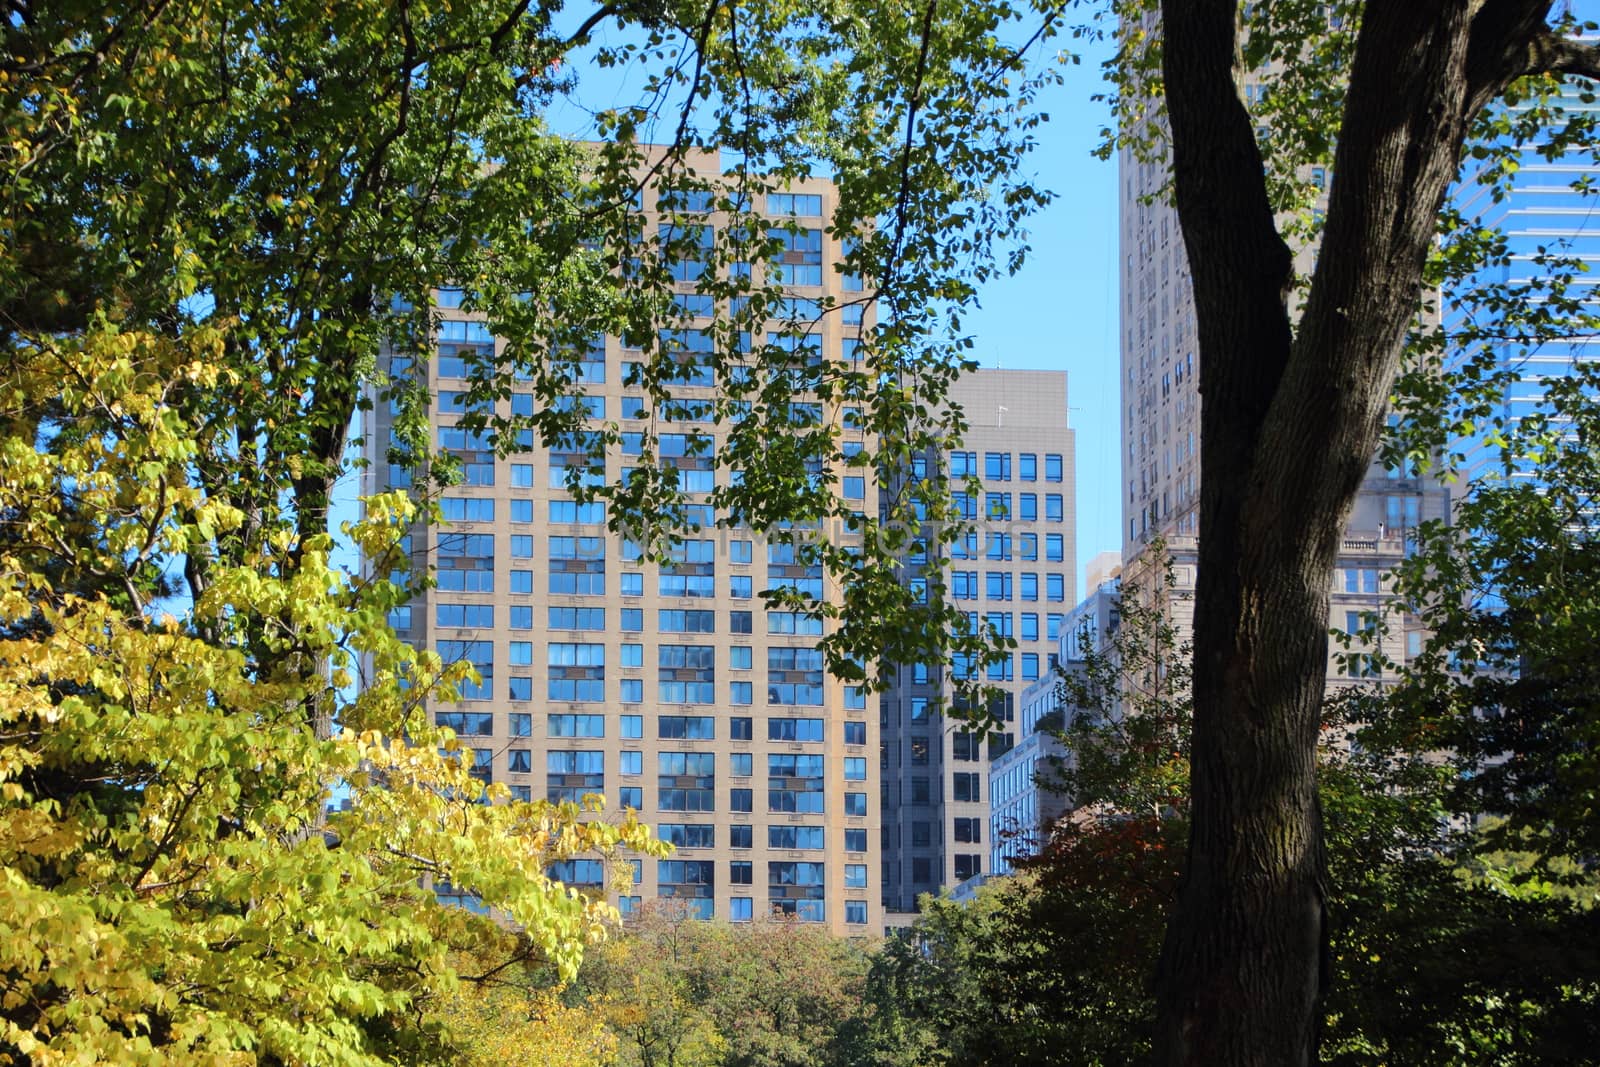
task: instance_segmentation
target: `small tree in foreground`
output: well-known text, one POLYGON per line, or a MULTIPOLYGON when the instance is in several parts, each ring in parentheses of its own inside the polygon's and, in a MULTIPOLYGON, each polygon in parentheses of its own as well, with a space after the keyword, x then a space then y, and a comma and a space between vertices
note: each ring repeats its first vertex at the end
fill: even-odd
MULTIPOLYGON (((660 849, 636 821, 600 822, 573 806, 508 803, 503 788, 483 786, 451 734, 428 725, 421 702, 462 676, 398 642, 383 620, 404 592, 384 578, 358 583, 328 567, 326 536, 301 542, 285 531, 244 566, 216 568, 204 592, 187 605, 152 598, 161 582, 151 563, 194 543, 227 537, 246 517, 191 483, 194 433, 168 402, 172 390, 219 384, 215 334, 201 330, 180 342, 105 326, 6 368, 0 460, 0 921, 0 1060, 41 1065, 72 1062, 233 1063, 244 1057, 296 1065, 454 1061, 437 1005, 461 979, 449 950, 499 945, 509 958, 532 957, 571 977, 583 946, 602 937, 615 912, 549 879, 546 865, 581 853, 660 849), (429 886, 447 883, 518 924, 520 939, 509 939, 490 918, 439 903, 429 886), (346 697, 356 654, 372 669, 360 694, 346 697), (329 665, 329 675, 305 670, 304 655, 329 665), (349 798, 347 809, 324 814, 334 794, 349 798)), ((402 496, 369 499, 367 520, 347 532, 375 559, 388 559, 412 511, 402 496)))

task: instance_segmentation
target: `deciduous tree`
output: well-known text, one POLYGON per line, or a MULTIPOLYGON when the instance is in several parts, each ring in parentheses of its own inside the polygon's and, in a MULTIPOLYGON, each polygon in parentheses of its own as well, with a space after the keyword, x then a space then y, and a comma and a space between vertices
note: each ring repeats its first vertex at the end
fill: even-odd
POLYGON ((1202 393, 1200 559, 1195 611, 1193 802, 1189 853, 1160 968, 1158 1062, 1173 1064, 1304 1064, 1314 1060, 1327 973, 1328 886, 1315 757, 1326 666, 1328 592, 1342 524, 1379 439, 1409 325, 1417 316, 1437 219, 1475 121, 1510 86, 1529 75, 1594 75, 1600 68, 1594 49, 1563 37, 1545 0, 1466 3, 1241 6, 1232 0, 1161 3, 1158 36, 1131 22, 1125 58, 1135 76, 1158 60, 1175 198, 1194 284, 1202 393), (1262 142, 1277 138, 1331 156, 1333 179, 1314 269, 1298 280, 1270 177, 1318 160, 1300 154, 1274 165, 1262 142), (1288 79, 1285 105, 1263 125, 1243 100, 1240 83, 1251 72, 1288 79))
MULTIPOLYGON (((0 1059, 37 1065, 78 1062, 221 1063, 250 1058, 286 1063, 436 1062, 432 1000, 458 979, 447 950, 505 939, 490 917, 443 903, 432 891, 447 884, 519 925, 527 954, 570 976, 585 944, 603 936, 613 911, 553 881, 545 866, 580 853, 661 849, 633 819, 613 825, 569 806, 507 804, 504 790, 477 782, 454 737, 428 724, 421 702, 463 675, 399 643, 383 620, 403 592, 385 578, 358 583, 328 567, 329 536, 282 531, 241 561, 212 568, 212 580, 190 604, 141 604, 148 565, 197 540, 225 539, 247 519, 189 478, 196 435, 170 398, 177 392, 221 384, 220 331, 201 328, 175 340, 102 323, 9 365, 3 385, 9 432, 0 443, 0 809, 0 977, 0 1059), (360 694, 348 696, 354 655, 365 656, 371 672, 360 694), (306 720, 307 706, 341 727, 331 733, 306 720), (326 676, 305 669, 307 653, 328 666, 326 676)), ((369 499, 367 520, 347 532, 378 560, 390 556, 413 507, 402 496, 369 499)))

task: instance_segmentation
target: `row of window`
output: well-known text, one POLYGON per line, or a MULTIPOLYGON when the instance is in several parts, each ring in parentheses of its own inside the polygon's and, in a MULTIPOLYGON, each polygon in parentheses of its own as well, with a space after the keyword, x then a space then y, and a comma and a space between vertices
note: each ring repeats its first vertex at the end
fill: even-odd
MULTIPOLYGON (((657 861, 657 885, 661 896, 710 897, 716 881, 715 861, 692 859, 663 859, 657 861)), ((826 864, 819 861, 769 861, 767 883, 771 887, 820 887, 826 884, 826 864)), ((729 885, 753 885, 754 867, 751 860, 729 861, 729 885)), ((865 865, 849 864, 845 872, 846 888, 865 888, 867 875, 865 865)), ((573 878, 594 878, 594 868, 556 867, 552 873, 573 878)), ((635 885, 642 881, 642 867, 635 870, 635 885)), ((578 884, 601 884, 594 880, 578 884)), ((784 894, 793 898, 797 894, 784 894)))
MULTIPOLYGON (((471 559, 444 556, 437 560, 434 575, 437 589, 444 592, 491 593, 497 591, 493 555, 471 559)), ((586 570, 552 570, 547 577, 546 592, 553 595, 598 597, 606 595, 606 577, 603 560, 586 570)), ((674 571, 658 575, 657 592, 660 597, 712 599, 717 595, 714 574, 687 574, 674 571)), ((727 597, 732 600, 754 600, 756 589, 752 575, 729 575, 727 581, 727 597)), ((789 578, 772 582, 771 588, 791 588, 820 601, 823 589, 821 576, 813 579, 789 578)), ((521 595, 534 593, 534 571, 514 568, 509 571, 509 593, 521 595)), ((625 597, 642 597, 646 593, 643 573, 623 572, 619 577, 619 594, 625 597)), ((809 613, 801 613, 805 621, 792 631, 783 627, 795 624, 769 621, 769 632, 822 633, 821 621, 809 613)), ((749 611, 730 612, 730 633, 753 633, 753 614, 749 611)), ((643 618, 623 611, 623 630, 643 630, 643 618)), ((410 619, 404 611, 395 617, 410 619)))
MULTIPOLYGON (((545 698, 560 703, 604 703, 607 698, 603 666, 553 668, 545 684, 545 698)), ((823 707, 826 686, 820 681, 793 681, 797 672, 783 672, 788 681, 771 681, 766 689, 768 707, 823 707)), ((656 690, 657 704, 717 704, 714 679, 659 677, 656 690)), ((495 699, 495 673, 492 661, 474 663, 478 677, 456 683, 459 701, 485 701, 495 699)), ((616 678, 619 701, 627 705, 644 704, 646 691, 644 678, 616 678)), ((727 703, 741 707, 754 706, 755 682, 734 680, 727 682, 727 703)), ((507 696, 514 701, 532 701, 534 689, 532 678, 514 676, 507 680, 507 696)), ((865 710, 867 697, 861 688, 848 686, 843 687, 843 706, 848 710, 865 710)), ((522 658, 514 658, 513 665, 526 665, 522 658)))
MULTIPOLYGON (((985 452, 983 456, 982 479, 988 482, 1011 481, 1015 470, 1017 481, 1039 481, 1039 456, 1035 453, 985 452)), ((955 478, 978 477, 978 454, 974 451, 952 451, 949 460, 950 477, 955 478)), ((1061 483, 1064 479, 1063 455, 1050 453, 1044 456, 1044 481, 1061 483)))
MULTIPOLYGON (((679 740, 713 740, 716 736, 715 716, 662 715, 657 718, 658 739, 679 740)), ((606 716, 602 714, 552 713, 547 716, 548 737, 606 737, 606 716)), ((452 710, 435 713, 436 724, 450 728, 460 737, 494 736, 494 714, 490 712, 452 710)), ((803 743, 824 741, 820 720, 779 718, 768 721, 768 740, 803 743)), ((729 739, 737 741, 754 741, 753 718, 736 716, 729 719, 729 739)), ((643 739, 643 717, 639 715, 620 715, 620 737, 624 739, 643 739)), ((532 737, 532 714, 512 713, 507 716, 511 737, 532 737)), ((842 722, 844 745, 866 745, 866 723, 858 721, 842 722)))
MULTIPOLYGON (((957 817, 952 820, 952 837, 956 843, 982 843, 982 819, 975 817, 957 817)), ((909 846, 916 848, 932 847, 934 843, 933 836, 934 824, 927 821, 915 820, 910 823, 909 846)), ((890 838, 891 826, 887 822, 881 829, 882 846, 886 851, 893 847, 903 847, 898 844, 891 844, 890 838)))
MULTIPOLYGON (((660 839, 680 849, 710 849, 716 847, 716 825, 711 823, 663 823, 656 824, 656 833, 660 839)), ((767 847, 771 849, 798 850, 824 850, 826 829, 819 826, 771 825, 767 829, 767 847)), ((753 848, 753 827, 749 824, 735 824, 729 828, 729 847, 740 851, 753 848)), ((848 829, 844 831, 846 852, 865 852, 868 831, 864 829, 848 829)), ((851 866, 846 868, 846 885, 853 887, 865 885, 865 868, 855 871, 851 866)))
MULTIPOLYGON (((1035 572, 988 571, 983 573, 983 583, 979 583, 979 571, 950 571, 951 598, 955 600, 980 599, 1007 601, 1017 599, 1034 603, 1040 599, 1040 575, 1035 572)), ((1065 574, 1047 572, 1044 576, 1045 599, 1051 602, 1065 602, 1065 574)))
MULTIPOLYGON (((951 559, 977 559, 982 558, 999 561, 1009 561, 1015 557, 1027 561, 1039 560, 1039 535, 1035 533, 1013 533, 993 530, 985 532, 981 551, 977 531, 970 530, 950 543, 949 552, 951 559)), ((1044 534, 1046 560, 1053 561, 1065 561, 1064 534, 1044 534)))
MULTIPOLYGON (((956 881, 964 881, 982 873, 982 859, 980 854, 957 853, 953 856, 956 881)), ((936 883, 932 858, 919 856, 910 858, 910 882, 915 885, 927 886, 936 883)), ((885 886, 899 885, 899 865, 886 860, 884 864, 885 886)))
MULTIPOLYGON (((987 799, 982 792, 982 775, 977 772, 956 772, 952 777, 952 799, 967 802, 981 802, 987 799)), ((926 776, 915 776, 903 779, 904 791, 902 799, 913 805, 929 804, 937 802, 933 780, 926 776)), ((880 784, 886 792, 889 787, 889 783, 885 781, 880 784)))
MULTIPOLYGON (((1013 505, 1013 494, 1008 492, 986 492, 984 498, 983 519, 990 522, 1015 520, 1022 521, 1038 521, 1040 514, 1038 493, 1016 493, 1015 509, 1013 505)), ((1043 516, 1048 521, 1064 522, 1064 496, 1060 494, 1045 494, 1043 516)), ((958 498, 958 508, 962 507, 965 498, 958 498)))
MULTIPOLYGON (((769 912, 776 916, 793 917, 796 921, 818 923, 826 922, 826 907, 822 899, 790 900, 780 898, 769 900, 769 912)), ((754 901, 748 896, 729 897, 729 921, 737 923, 752 922, 754 915, 754 901)), ((678 900, 684 906, 687 917, 708 922, 714 918, 713 901, 708 898, 678 900)), ((844 904, 845 922, 850 925, 865 925, 868 920, 868 906, 865 900, 846 900, 844 904)), ((635 915, 642 906, 642 897, 625 895, 618 898, 618 908, 624 918, 635 915)))

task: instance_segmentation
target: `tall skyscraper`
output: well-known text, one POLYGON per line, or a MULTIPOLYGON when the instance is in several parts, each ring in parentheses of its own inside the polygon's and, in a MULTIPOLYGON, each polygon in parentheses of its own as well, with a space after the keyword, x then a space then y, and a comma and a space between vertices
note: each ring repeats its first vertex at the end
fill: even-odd
MULTIPOLYGON (((617 421, 622 438, 597 464, 588 454, 534 446, 498 458, 481 437, 458 426, 468 359, 475 352, 505 353, 481 316, 459 310, 460 294, 444 288, 435 294, 440 320, 428 376, 434 444, 459 459, 465 479, 442 495, 443 525, 417 526, 409 547, 417 568, 433 567, 437 581, 394 619, 413 644, 474 664, 483 681, 464 688, 460 703, 430 709, 438 721, 455 729, 484 778, 505 783, 516 797, 564 801, 604 793, 614 811, 632 807, 677 849, 669 859, 634 860, 633 886, 619 898, 625 912, 651 897, 679 900, 695 915, 743 922, 775 909, 847 934, 881 930, 879 787, 876 778, 879 725, 866 692, 828 677, 817 645, 825 621, 802 613, 764 610, 757 593, 773 584, 794 584, 822 598, 838 595, 819 570, 753 530, 715 528, 709 504, 689 505, 704 530, 686 535, 670 566, 647 563, 627 540, 607 530, 602 504, 578 502, 567 490, 567 469, 587 466, 585 477, 614 479, 639 462, 632 444, 647 427, 660 433, 658 449, 694 502, 721 478, 711 457, 723 438, 710 422, 672 424, 625 382, 627 363, 642 358, 615 335, 596 339, 580 365, 573 398, 594 421, 617 421), (686 446, 695 434, 712 438, 710 451, 686 446)), ((853 280, 830 268, 843 253, 827 229, 838 199, 831 183, 810 179, 755 205, 785 225, 784 284, 795 306, 842 298, 853 280)), ((393 415, 379 403, 367 428, 368 491, 409 484, 409 473, 384 462, 393 415)), ((819 315, 804 341, 835 359, 847 358, 864 320, 859 302, 850 312, 819 315)), ((719 310, 687 271, 676 276, 688 358, 719 310)), ((690 419, 696 399, 711 400, 714 382, 674 383, 675 418, 690 419)), ((557 872, 569 882, 602 888, 605 873, 595 861, 577 860, 557 872)), ((877 493, 869 478, 841 478, 839 491, 866 506, 877 493)), ((708 226, 722 224, 709 205, 679 195, 671 211, 701 211, 708 226)), ((645 189, 642 205, 648 227, 668 217, 654 190, 645 189)), ((531 413, 536 397, 513 391, 499 413, 531 413)), ((847 443, 864 435, 844 417, 839 428, 847 443)), ((714 174, 718 161, 709 156, 695 164, 714 174)))
MULTIPOLYGON (((1545 282, 1566 269, 1551 262, 1560 258, 1585 264, 1590 270, 1572 270, 1564 297, 1577 303, 1580 316, 1600 316, 1593 266, 1600 261, 1600 223, 1595 220, 1591 184, 1597 173, 1590 148, 1577 145, 1549 158, 1540 142, 1515 145, 1516 166, 1502 189, 1478 183, 1473 172, 1454 190, 1453 203, 1475 229, 1499 231, 1505 238, 1505 259, 1488 265, 1446 295, 1442 311, 1447 332, 1457 338, 1464 326, 1500 321, 1500 311, 1480 307, 1469 298, 1477 287, 1502 287, 1514 293, 1518 287, 1545 282)), ((1569 375, 1580 364, 1600 359, 1600 338, 1587 323, 1580 323, 1566 336, 1547 340, 1531 339, 1522 327, 1493 331, 1499 336, 1485 341, 1499 370, 1512 375, 1494 416, 1510 425, 1540 408, 1547 381, 1569 375)), ((1500 472, 1505 457, 1482 420, 1476 434, 1458 436, 1449 447, 1463 457, 1460 474, 1462 484, 1500 472)), ((1559 105, 1572 114, 1594 113, 1600 106, 1573 85, 1564 87, 1559 105)), ((1525 311, 1547 313, 1555 304, 1537 293, 1522 301, 1525 311)), ((1477 344, 1465 350, 1458 344, 1446 358, 1457 364, 1476 353, 1477 344)), ((1512 477, 1529 475, 1528 465, 1513 466, 1512 477)), ((1576 13, 1594 17, 1600 4, 1576 5, 1592 9, 1576 13)), ((1589 44, 1600 42, 1600 35, 1579 39, 1589 44)), ((1512 112, 1527 110, 1528 103, 1521 103, 1512 112)))
POLYGON ((1049 671, 1063 621, 1076 596, 1074 433, 1068 426, 1067 375, 1061 371, 984 370, 964 375, 951 391, 969 423, 961 450, 928 459, 953 480, 974 477, 982 484, 977 496, 961 500, 976 529, 949 547, 949 558, 906 562, 913 581, 923 567, 943 568, 945 585, 955 605, 967 611, 969 622, 1015 640, 1017 647, 987 673, 986 681, 1006 694, 994 710, 1005 724, 1001 735, 983 743, 939 710, 949 707, 952 689, 940 671, 916 665, 899 665, 893 687, 881 696, 883 901, 890 916, 912 912, 918 897, 990 872, 989 817, 990 765, 1015 741, 1017 696, 1049 671))
MULTIPOLYGON (((1191 538, 1199 535, 1200 437, 1199 348, 1191 276, 1176 212, 1163 192, 1168 176, 1162 164, 1139 161, 1126 147, 1120 155, 1121 331, 1123 556, 1127 568, 1155 538, 1191 538)), ((1424 520, 1449 518, 1449 491, 1437 478, 1388 469, 1374 460, 1350 513, 1331 592, 1330 628, 1351 632, 1362 628, 1364 612, 1399 612, 1381 575, 1403 557, 1408 532, 1424 520)), ((1336 648, 1329 661, 1329 684, 1369 680, 1374 668, 1371 660, 1339 661, 1336 648)), ((1402 663, 1417 639, 1406 635, 1405 619, 1393 616, 1383 652, 1393 660, 1402 663)), ((1321 190, 1334 178, 1318 167, 1306 176, 1321 190)), ((1300 250, 1298 269, 1310 270, 1312 250, 1300 250)), ((1254 87, 1246 86, 1246 98, 1254 99, 1254 87)))

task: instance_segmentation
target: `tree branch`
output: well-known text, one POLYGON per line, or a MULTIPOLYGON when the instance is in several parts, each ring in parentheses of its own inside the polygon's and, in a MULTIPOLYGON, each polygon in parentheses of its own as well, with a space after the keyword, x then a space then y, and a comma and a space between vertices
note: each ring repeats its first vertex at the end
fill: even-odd
POLYGON ((1587 45, 1552 32, 1546 31, 1535 36, 1520 49, 1522 62, 1518 71, 1520 75, 1551 74, 1574 74, 1600 80, 1600 46, 1587 45))
POLYGON ((911 190, 910 167, 917 119, 922 102, 922 96, 937 0, 929 0, 924 15, 915 77, 909 92, 904 144, 901 152, 899 183, 895 213, 895 231, 889 255, 885 264, 883 282, 879 290, 892 288, 898 268, 904 240, 906 214, 911 190))

